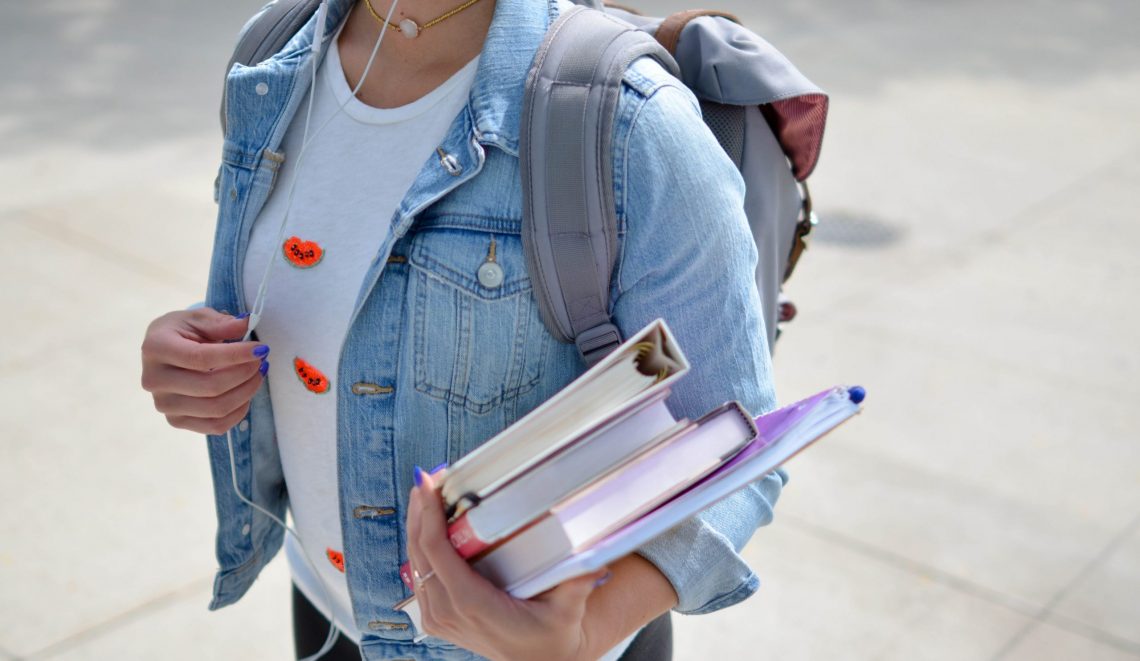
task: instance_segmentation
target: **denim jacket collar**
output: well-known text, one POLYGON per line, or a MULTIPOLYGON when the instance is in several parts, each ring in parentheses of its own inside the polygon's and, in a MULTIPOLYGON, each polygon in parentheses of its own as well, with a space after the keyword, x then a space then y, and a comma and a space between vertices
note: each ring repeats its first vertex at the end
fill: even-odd
MULTIPOLYGON (((480 143, 494 146, 517 157, 521 110, 526 74, 531 64, 533 54, 541 43, 550 25, 559 13, 559 0, 497 0, 493 18, 487 34, 470 96, 469 107, 474 132, 480 143)), ((284 61, 296 59, 303 67, 315 29, 314 18, 273 58, 284 61)), ((346 18, 356 0, 329 0, 328 23, 337 26, 346 18)), ((329 30, 327 40, 336 32, 329 30)))
POLYGON ((486 39, 476 78, 472 89, 470 106, 477 134, 481 142, 494 145, 517 157, 521 113, 525 82, 534 54, 543 40, 550 25, 559 13, 557 0, 538 2, 531 0, 497 0, 494 17, 486 39))

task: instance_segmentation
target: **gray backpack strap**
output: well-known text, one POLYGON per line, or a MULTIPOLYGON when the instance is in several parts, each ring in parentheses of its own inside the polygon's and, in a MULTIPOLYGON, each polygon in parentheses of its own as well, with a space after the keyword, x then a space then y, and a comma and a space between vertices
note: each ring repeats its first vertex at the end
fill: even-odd
POLYGON ((624 74, 631 63, 642 56, 653 56, 672 73, 678 72, 674 60, 652 37, 619 20, 592 9, 572 7, 551 26, 527 77, 520 131, 520 163, 523 193, 523 245, 535 295, 547 328, 559 341, 574 342, 587 365, 592 365, 622 342, 620 333, 609 317, 609 288, 617 250, 617 226, 612 167, 612 132, 624 74))
MULTIPOLYGON (((316 10, 321 0, 276 0, 267 5, 244 26, 234 51, 226 67, 227 75, 235 63, 248 65, 263 61, 282 49, 285 45, 309 19, 316 10)), ((226 128, 225 94, 223 94, 220 115, 223 134, 226 128)))

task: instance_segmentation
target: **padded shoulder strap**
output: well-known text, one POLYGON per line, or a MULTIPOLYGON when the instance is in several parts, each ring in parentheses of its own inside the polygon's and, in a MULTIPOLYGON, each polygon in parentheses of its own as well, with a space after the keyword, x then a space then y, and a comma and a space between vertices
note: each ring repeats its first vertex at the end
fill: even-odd
MULTIPOLYGON (((263 61, 281 49, 296 33, 312 15, 322 0, 276 0, 266 6, 246 24, 242 31, 234 51, 226 67, 227 74, 236 62, 247 65, 263 61)), ((226 128, 225 95, 223 92, 220 116, 223 134, 226 128)))
POLYGON ((548 330, 562 342, 574 342, 587 365, 591 365, 621 343, 620 333, 609 317, 609 287, 616 256, 617 228, 612 169, 612 134, 624 72, 633 61, 649 54, 675 74, 678 70, 671 56, 649 35, 597 10, 573 6, 554 22, 536 55, 527 79, 520 131, 520 154, 524 211, 522 238, 535 295, 548 330))

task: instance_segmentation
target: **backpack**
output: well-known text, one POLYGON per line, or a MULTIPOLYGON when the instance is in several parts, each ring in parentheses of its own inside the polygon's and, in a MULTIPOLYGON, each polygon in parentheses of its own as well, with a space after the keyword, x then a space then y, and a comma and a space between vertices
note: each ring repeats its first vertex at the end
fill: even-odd
MULTIPOLYGON (((559 341, 575 343, 586 365, 591 366, 619 345, 623 338, 610 318, 609 286, 616 257, 617 224, 613 193, 611 136, 623 75, 634 59, 651 56, 687 86, 699 100, 705 121, 746 182, 745 210, 759 254, 756 277, 770 348, 774 348, 780 325, 795 316, 795 307, 782 298, 781 288, 800 258, 816 219, 806 181, 818 161, 828 107, 828 97, 767 42, 741 26, 735 16, 717 11, 691 10, 660 18, 645 17, 630 9, 593 0, 573 0, 577 6, 563 13, 549 30, 528 73, 520 132, 520 165, 523 195, 522 240, 535 295, 546 327, 559 341)), ((276 0, 246 25, 229 65, 258 63, 277 53, 312 15, 321 0, 276 0)))

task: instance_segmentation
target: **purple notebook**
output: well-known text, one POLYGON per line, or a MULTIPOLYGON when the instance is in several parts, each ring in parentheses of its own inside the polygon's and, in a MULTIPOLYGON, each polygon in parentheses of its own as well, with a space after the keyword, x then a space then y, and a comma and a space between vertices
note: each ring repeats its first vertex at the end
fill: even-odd
POLYGON ((511 594, 519 598, 527 598, 541 593, 571 578, 594 571, 632 552, 645 543, 738 490, 763 477, 831 430, 858 413, 864 394, 861 387, 835 387, 754 419, 760 435, 722 466, 653 511, 582 552, 509 587, 511 594))

